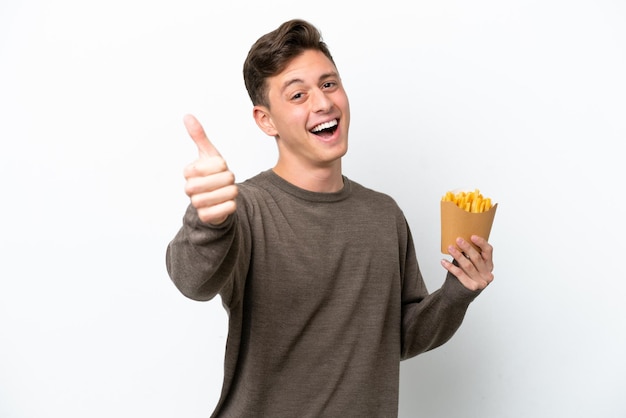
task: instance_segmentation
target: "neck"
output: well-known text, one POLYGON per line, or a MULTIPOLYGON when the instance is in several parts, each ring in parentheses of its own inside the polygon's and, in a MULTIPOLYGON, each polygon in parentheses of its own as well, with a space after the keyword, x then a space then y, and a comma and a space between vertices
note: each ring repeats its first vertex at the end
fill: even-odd
POLYGON ((334 162, 331 166, 326 167, 306 168, 292 168, 277 164, 272 170, 279 176, 290 183, 302 189, 314 192, 323 193, 332 193, 340 191, 343 187, 343 179, 340 160, 334 162))

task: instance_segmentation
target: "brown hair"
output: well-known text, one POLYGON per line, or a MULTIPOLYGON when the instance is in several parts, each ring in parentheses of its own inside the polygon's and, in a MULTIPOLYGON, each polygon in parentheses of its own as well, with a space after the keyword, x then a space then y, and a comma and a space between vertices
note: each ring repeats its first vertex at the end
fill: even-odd
POLYGON ((276 29, 260 37, 251 47, 243 66, 243 73, 245 85, 253 105, 263 105, 269 107, 267 95, 266 79, 282 72, 292 60, 307 50, 316 50, 321 52, 335 64, 327 45, 322 39, 320 31, 314 26, 308 22, 300 19, 293 19, 282 24, 276 29))

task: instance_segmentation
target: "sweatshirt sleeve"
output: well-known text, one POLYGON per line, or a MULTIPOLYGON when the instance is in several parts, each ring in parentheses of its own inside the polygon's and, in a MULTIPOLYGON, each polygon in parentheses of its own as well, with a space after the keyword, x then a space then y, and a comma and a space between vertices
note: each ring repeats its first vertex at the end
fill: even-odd
POLYGON ((407 359, 440 346, 447 342, 460 327, 470 303, 479 295, 481 291, 473 291, 464 287, 454 275, 447 273, 444 283, 438 290, 428 293, 417 262, 412 237, 407 225, 408 237, 407 241, 402 294, 402 344, 401 359, 407 359))
POLYGON ((166 265, 168 273, 172 281, 182 294, 191 299, 201 301, 207 301, 220 294, 225 304, 232 298, 234 290, 236 277, 241 277, 242 271, 247 267, 240 262, 246 258, 240 256, 243 249, 241 231, 239 227, 239 216, 237 212, 233 214, 222 224, 218 226, 207 225, 200 221, 195 208, 189 205, 183 218, 183 224, 173 239, 168 245, 166 253, 166 265))

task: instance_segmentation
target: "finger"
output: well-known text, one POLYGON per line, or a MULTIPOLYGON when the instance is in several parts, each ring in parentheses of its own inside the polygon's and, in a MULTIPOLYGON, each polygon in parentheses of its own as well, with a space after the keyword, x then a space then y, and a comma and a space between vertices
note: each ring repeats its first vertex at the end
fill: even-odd
POLYGON ((212 206, 206 207, 202 207, 197 209, 198 217, 202 222, 214 225, 219 225, 223 223, 227 219, 229 215, 235 212, 236 208, 236 202, 233 200, 229 200, 212 206))
MULTIPOLYGON (((183 171, 183 176, 187 179, 206 176, 218 173, 227 172, 228 168, 226 162, 220 157, 210 157, 206 158, 200 158, 186 166, 183 171)), ((231 172, 231 175, 234 179, 234 176, 231 172)))
POLYGON ((464 287, 470 290, 475 291, 480 290, 486 287, 487 283, 482 283, 475 280, 470 277, 462 268, 447 260, 441 259, 441 264, 445 269, 459 280, 464 287))
POLYGON ((472 249, 470 245, 461 238, 457 238, 456 245, 450 245, 448 248, 448 253, 452 256, 459 266, 461 268, 466 272, 470 270, 475 268, 473 262, 470 258, 470 254, 469 253, 472 249), (466 247, 470 247, 469 249, 466 247))
POLYGON ((475 248, 467 241, 460 237, 456 239, 456 244, 466 258, 470 260, 475 263, 482 260, 480 252, 475 248))
POLYGON ((481 256, 490 270, 493 270, 493 247, 489 244, 487 240, 479 236, 474 235, 470 237, 473 244, 480 248, 481 256))
POLYGON ((493 248, 490 244, 489 244, 487 240, 482 237, 476 235, 472 235, 470 238, 472 242, 476 247, 480 249, 480 252, 484 254, 487 253, 491 256, 493 248))
POLYGON ((210 141, 205 132, 202 126, 199 122, 193 115, 186 114, 183 119, 186 129, 188 133, 195 143, 198 149, 199 155, 201 157, 221 156, 218 151, 210 141))
POLYGON ((472 242, 475 241, 483 247, 487 253, 483 254, 467 241, 459 237, 456 242, 458 249, 451 245, 450 253, 470 280, 479 284, 479 288, 483 288, 491 282, 494 277, 492 272, 493 266, 491 259, 490 245, 483 239, 479 237, 472 237, 472 242))
POLYGON ((233 185, 219 189, 191 196, 191 204, 199 210, 204 208, 208 208, 222 204, 229 201, 233 201, 234 202, 238 194, 238 188, 234 185, 233 185))
POLYGON ((190 177, 185 184, 185 193, 190 197, 194 195, 214 191, 218 189, 235 185, 235 178, 231 171, 225 171, 208 176, 198 177, 190 177))
MULTIPOLYGON (((452 274, 467 288, 471 290, 475 290, 484 289, 493 279, 493 275, 489 272, 481 272, 484 268, 479 269, 476 264, 484 265, 483 261, 473 262, 470 257, 481 257, 476 250, 472 249, 474 253, 469 256, 460 250, 456 246, 452 245, 448 248, 449 253, 453 256, 455 262, 453 263, 447 260, 441 260, 442 266, 452 274)), ((458 239, 456 245, 462 244, 462 239, 458 239)), ((465 244, 469 245, 466 241, 465 244)), ((468 249, 468 253, 471 251, 468 249)))

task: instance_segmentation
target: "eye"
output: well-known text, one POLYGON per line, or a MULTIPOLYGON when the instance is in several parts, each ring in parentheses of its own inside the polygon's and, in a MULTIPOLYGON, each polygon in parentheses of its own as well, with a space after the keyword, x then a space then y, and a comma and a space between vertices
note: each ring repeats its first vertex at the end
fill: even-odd
POLYGON ((330 82, 325 82, 323 85, 323 89, 330 89, 336 86, 338 84, 335 82, 328 81, 330 82))

